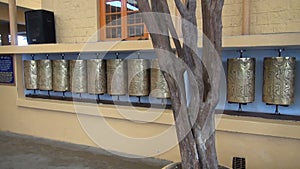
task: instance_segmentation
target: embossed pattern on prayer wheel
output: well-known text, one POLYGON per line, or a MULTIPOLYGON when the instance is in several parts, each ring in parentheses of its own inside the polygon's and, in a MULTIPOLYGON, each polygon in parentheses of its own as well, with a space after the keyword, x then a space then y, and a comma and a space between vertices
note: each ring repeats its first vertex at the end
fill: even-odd
POLYGON ((37 62, 34 60, 24 60, 23 65, 24 63, 24 78, 25 88, 28 89, 36 89, 38 88, 37 81, 37 62))
POLYGON ((128 91, 129 95, 134 96, 145 96, 149 95, 149 87, 150 83, 149 82, 149 61, 145 59, 129 59, 128 62, 128 91))
POLYGON ((170 96, 170 94, 168 86, 166 81, 160 69, 158 59, 153 59, 151 62, 151 74, 150 72, 151 78, 151 89, 150 96, 156 98, 169 98, 170 96))
POLYGON ((126 95, 127 93, 127 64, 126 60, 120 59, 109 59, 111 60, 107 60, 107 93, 111 95, 126 95))
POLYGON ((37 61, 38 65, 38 89, 41 90, 52 90, 52 61, 47 59, 48 60, 39 60, 37 61))
POLYGON ((69 90, 69 62, 66 60, 54 60, 52 61, 53 71, 53 91, 58 91, 63 92, 69 90))
POLYGON ((296 61, 295 57, 269 57, 264 59, 264 68, 263 91, 263 102, 270 104, 279 105, 289 105, 293 103, 294 103, 295 87, 295 75, 296 61))
POLYGON ((254 101, 255 97, 255 59, 253 58, 235 58, 231 59, 227 59, 227 71, 228 72, 227 79, 227 100, 228 102, 239 103, 250 103, 254 101))
POLYGON ((88 77, 87 75, 88 87, 88 93, 93 94, 102 94, 106 92, 106 67, 105 60, 99 59, 92 59, 87 61, 87 69, 88 77))
POLYGON ((70 63, 70 88, 71 92, 78 93, 86 93, 87 91, 87 82, 86 84, 87 78, 87 69, 86 60, 71 60, 70 63))

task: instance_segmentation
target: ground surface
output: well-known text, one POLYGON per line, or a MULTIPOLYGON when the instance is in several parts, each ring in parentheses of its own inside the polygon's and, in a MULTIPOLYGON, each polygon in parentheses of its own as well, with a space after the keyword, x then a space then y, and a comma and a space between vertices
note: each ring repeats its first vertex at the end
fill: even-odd
POLYGON ((0 169, 159 169, 169 162, 153 159, 130 159, 112 155, 103 150, 90 147, 59 142, 13 134, 0 132, 0 169))

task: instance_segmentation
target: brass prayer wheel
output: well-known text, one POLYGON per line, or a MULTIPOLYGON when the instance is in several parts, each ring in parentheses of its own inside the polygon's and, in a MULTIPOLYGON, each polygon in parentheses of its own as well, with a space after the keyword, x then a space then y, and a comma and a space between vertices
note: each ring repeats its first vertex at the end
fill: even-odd
POLYGON ((52 61, 53 71, 53 91, 58 91, 63 92, 69 90, 69 64, 67 60, 54 60, 52 61))
POLYGON ((111 95, 126 95, 127 93, 127 64, 126 60, 120 59, 109 59, 111 60, 107 60, 107 93, 111 95))
POLYGON ((233 58, 227 60, 227 74, 228 72, 227 79, 227 100, 228 102, 237 103, 250 103, 254 101, 255 97, 255 58, 233 58))
POLYGON ((129 59, 128 62, 128 94, 132 96, 145 96, 149 95, 149 64, 148 60, 144 59, 129 59))
POLYGON ((52 90, 52 61, 47 59, 48 60, 39 60, 37 61, 38 65, 38 89, 41 90, 52 90))
POLYGON ((295 87, 295 75, 296 61, 295 57, 269 57, 264 59, 264 66, 263 93, 263 102, 270 104, 279 105, 289 105, 293 103, 294 103, 295 87))
POLYGON ((86 93, 87 91, 87 86, 86 82, 87 78, 87 70, 86 60, 71 60, 70 63, 70 88, 71 92, 78 93, 86 93))
POLYGON ((24 60, 24 78, 25 88, 28 89, 38 89, 37 82, 37 62, 34 60, 24 60))
POLYGON ((150 72, 151 78, 151 89, 150 96, 156 98, 161 98, 161 99, 165 98, 169 98, 170 96, 170 94, 168 86, 166 81, 160 69, 158 59, 153 59, 151 62, 151 74, 150 72))
POLYGON ((106 69, 105 60, 99 59, 92 59, 87 61, 87 69, 88 77, 87 75, 88 87, 88 93, 93 94, 102 94, 106 92, 106 69))

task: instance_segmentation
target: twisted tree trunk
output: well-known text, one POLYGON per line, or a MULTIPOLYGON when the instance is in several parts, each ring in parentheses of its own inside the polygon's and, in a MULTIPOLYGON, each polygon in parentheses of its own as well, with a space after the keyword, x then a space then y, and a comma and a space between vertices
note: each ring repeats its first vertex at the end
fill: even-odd
POLYGON ((214 114, 215 108, 218 102, 218 93, 220 77, 221 63, 219 59, 221 57, 222 35, 222 22, 221 17, 223 4, 224 0, 202 0, 203 30, 204 35, 203 38, 203 51, 201 60, 198 54, 198 31, 196 19, 196 0, 186 0, 184 4, 181 0, 174 0, 177 8, 182 18, 182 26, 183 44, 179 41, 178 36, 171 18, 167 0, 151 0, 151 8, 148 0, 137 0, 145 22, 151 37, 154 48, 160 63, 160 67, 163 71, 170 90, 172 105, 176 128, 182 162, 183 169, 217 169, 218 165, 217 156, 215 146, 215 137, 214 114), (177 57, 171 47, 170 38, 170 34, 177 50, 177 57), (189 95, 186 91, 187 87, 190 89, 189 95))

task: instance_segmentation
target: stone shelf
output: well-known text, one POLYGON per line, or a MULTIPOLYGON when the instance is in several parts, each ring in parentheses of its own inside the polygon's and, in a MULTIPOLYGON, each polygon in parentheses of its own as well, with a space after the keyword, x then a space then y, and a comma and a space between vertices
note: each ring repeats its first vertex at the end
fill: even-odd
MULTIPOLYGON (((23 46, 0 46, 0 54, 24 54, 47 53, 60 53, 83 52, 96 52, 119 51, 125 51, 148 50, 153 50, 152 44, 150 40, 138 41, 113 41, 101 42, 89 43, 67 44, 43 44, 23 46)), ((287 47, 291 48, 300 46, 300 33, 285 33, 283 34, 275 34, 253 35, 231 36, 227 36, 223 37, 223 49, 250 48, 266 48, 287 47)), ((202 43, 200 40, 198 45, 201 49, 202 43)))

